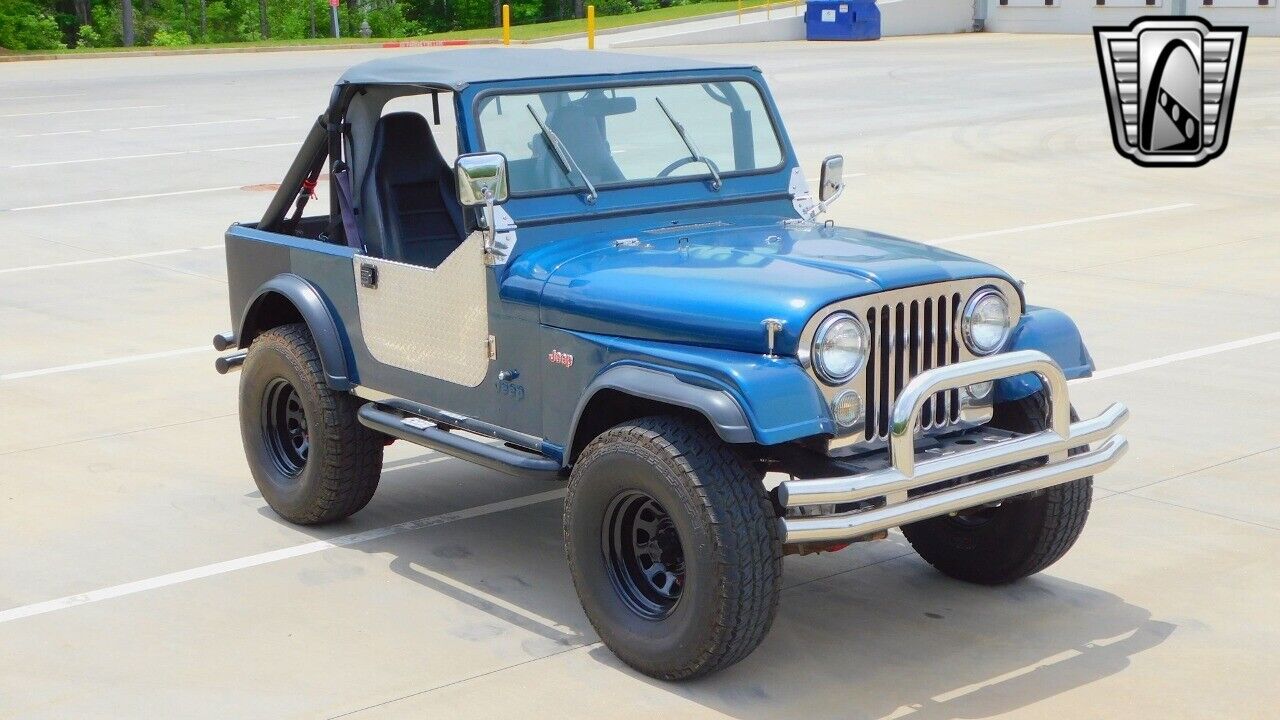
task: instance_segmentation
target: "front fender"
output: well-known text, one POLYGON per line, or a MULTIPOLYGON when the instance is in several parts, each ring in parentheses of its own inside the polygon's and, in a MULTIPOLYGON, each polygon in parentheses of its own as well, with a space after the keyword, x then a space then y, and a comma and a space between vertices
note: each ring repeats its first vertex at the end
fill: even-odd
POLYGON ((576 332, 567 333, 596 347, 601 361, 569 424, 575 427, 582 408, 596 390, 607 387, 699 411, 715 425, 718 433, 728 441, 772 445, 810 436, 834 433, 835 427, 826 404, 812 380, 793 357, 770 358, 758 354, 576 332))
POLYGON ((596 394, 602 390, 611 389, 644 399, 653 400, 696 411, 704 416, 724 441, 732 443, 752 443, 755 438, 745 414, 737 400, 723 389, 683 380, 672 373, 656 367, 626 362, 615 364, 597 375, 584 392, 575 413, 573 425, 575 431, 585 409, 596 394))
MULTIPOLYGON (((1007 351, 1026 350, 1037 350, 1046 354, 1060 366, 1068 380, 1091 376, 1095 366, 1076 325, 1065 313, 1054 309, 1034 306, 1029 306, 1018 325, 1012 332, 1007 351)), ((1030 373, 997 381, 995 391, 995 402, 1006 402, 1025 398, 1041 390, 1042 384, 1038 376, 1030 373)))
POLYGON ((316 287, 299 276, 291 273, 280 273, 261 285, 247 304, 236 332, 240 348, 247 348, 255 336, 270 327, 269 308, 281 298, 294 308, 307 326, 316 345, 328 385, 335 390, 349 390, 354 385, 347 359, 347 339, 335 317, 336 313, 316 287))

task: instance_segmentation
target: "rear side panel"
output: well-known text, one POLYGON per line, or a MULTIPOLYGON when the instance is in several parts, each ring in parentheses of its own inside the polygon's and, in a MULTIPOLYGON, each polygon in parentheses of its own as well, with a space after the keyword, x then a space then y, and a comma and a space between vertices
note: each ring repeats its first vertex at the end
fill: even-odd
POLYGON ((338 389, 346 389, 358 379, 339 307, 354 302, 350 271, 352 250, 343 246, 260 231, 250 226, 234 225, 225 234, 231 321, 240 347, 247 347, 258 333, 270 326, 273 319, 264 311, 283 297, 302 314, 316 340, 330 385, 338 389))

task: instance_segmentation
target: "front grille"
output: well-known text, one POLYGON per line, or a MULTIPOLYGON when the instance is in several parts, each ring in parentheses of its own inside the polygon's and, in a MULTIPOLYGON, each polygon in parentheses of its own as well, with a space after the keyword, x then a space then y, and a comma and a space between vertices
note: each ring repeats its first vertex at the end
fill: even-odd
MULTIPOLYGON (((871 339, 868 367, 865 374, 867 419, 864 434, 867 441, 888 439, 892 407, 899 393, 912 378, 924 371, 960 361, 960 344, 952 329, 963 299, 960 293, 954 292, 875 306, 868 309, 865 316, 871 339)), ((922 405, 919 422, 924 430, 941 428, 959 421, 961 413, 959 390, 937 392, 922 405)))

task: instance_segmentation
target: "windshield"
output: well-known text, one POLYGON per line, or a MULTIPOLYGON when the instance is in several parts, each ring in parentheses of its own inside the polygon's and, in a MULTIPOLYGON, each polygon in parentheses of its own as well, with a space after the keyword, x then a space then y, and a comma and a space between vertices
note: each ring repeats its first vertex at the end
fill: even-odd
POLYGON ((718 177, 776 168, 782 163, 782 148, 759 90, 747 81, 718 81, 490 95, 480 101, 478 117, 484 151, 501 152, 508 158, 510 189, 515 194, 590 188, 674 178, 705 177, 718 186, 718 177), (558 139, 564 153, 555 148, 558 139))

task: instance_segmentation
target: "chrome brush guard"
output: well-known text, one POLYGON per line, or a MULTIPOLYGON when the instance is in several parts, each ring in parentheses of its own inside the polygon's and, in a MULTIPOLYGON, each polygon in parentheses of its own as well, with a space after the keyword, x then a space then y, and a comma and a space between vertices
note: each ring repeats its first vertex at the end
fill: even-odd
POLYGON ((887 467, 842 477, 784 480, 775 491, 782 507, 789 508, 856 503, 884 498, 884 504, 841 514, 816 515, 809 513, 780 519, 784 544, 848 540, 895 527, 971 508, 1091 476, 1112 466, 1127 450, 1127 439, 1114 433, 1128 417, 1127 408, 1116 402, 1096 417, 1071 424, 1066 377, 1049 356, 1037 351, 1018 351, 970 360, 925 371, 910 381, 898 396, 892 410, 887 467), (939 456, 916 452, 915 439, 922 404, 935 393, 1028 373, 1039 375, 1048 393, 1049 416, 1046 430, 1001 439, 988 437, 985 444, 939 456), (1005 467, 1008 472, 965 482, 965 477, 1005 467), (1046 456, 1046 464, 1026 469, 1008 467, 1046 456), (1098 442, 1099 446, 1068 457, 1068 450, 1098 442), (953 480, 962 480, 933 491, 918 491, 953 480))

